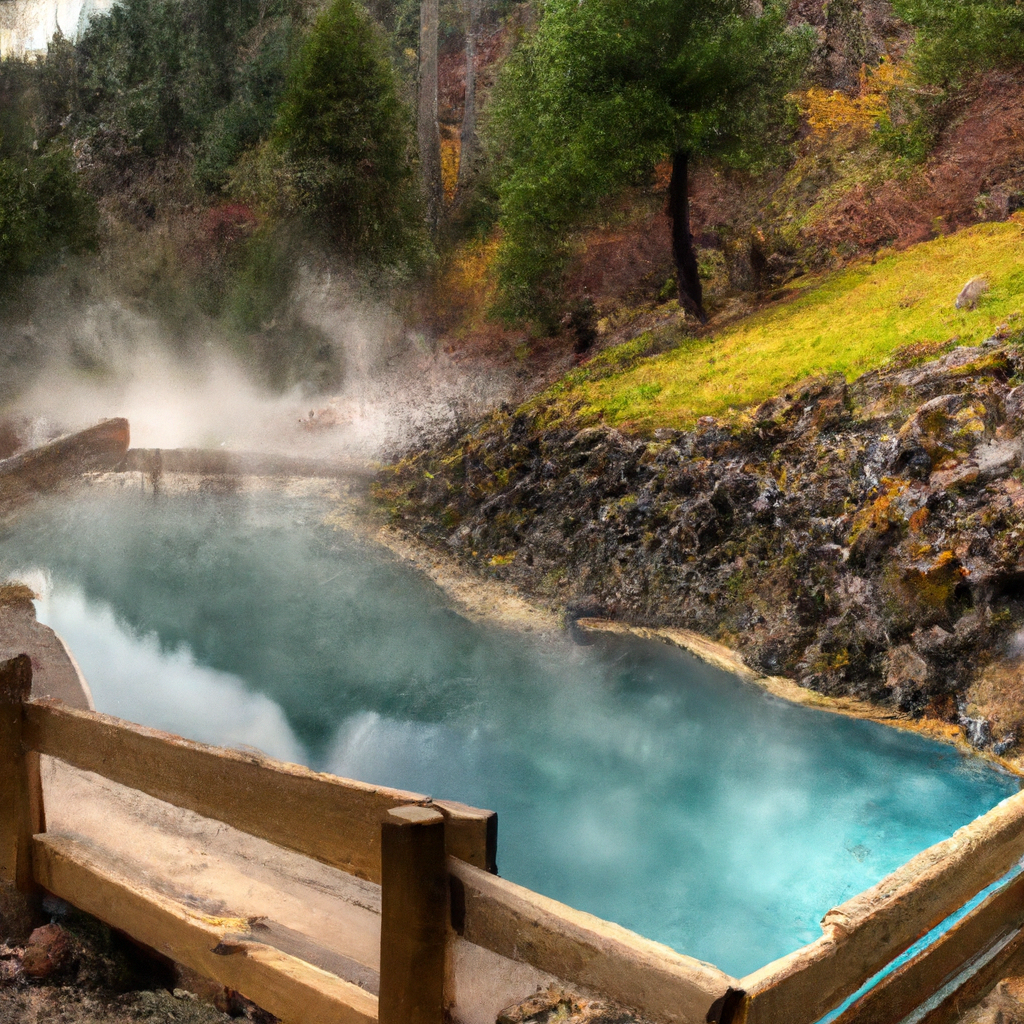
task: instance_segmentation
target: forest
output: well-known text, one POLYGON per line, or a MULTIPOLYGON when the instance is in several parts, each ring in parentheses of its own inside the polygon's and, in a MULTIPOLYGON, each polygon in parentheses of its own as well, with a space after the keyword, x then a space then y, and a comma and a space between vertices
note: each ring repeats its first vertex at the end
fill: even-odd
POLYGON ((744 295, 754 303, 801 273, 837 268, 862 253, 939 235, 965 223, 1006 215, 1017 199, 1015 174, 996 153, 976 195, 934 196, 907 210, 890 193, 918 194, 950 130, 982 93, 1013 75, 1024 58, 1022 11, 997 0, 797 3, 708 0, 635 4, 380 2, 130 0, 93 19, 79 39, 55 35, 44 55, 8 56, 0 65, 0 179, 3 196, 0 265, 7 308, 29 301, 23 281, 76 261, 86 279, 99 260, 116 293, 187 335, 197 320, 213 325, 269 385, 329 388, 338 376, 315 329, 288 312, 298 266, 335 267, 362 287, 399 299, 404 314, 438 342, 490 353, 548 353, 560 336, 580 355, 617 308, 680 306, 690 331, 744 295), (624 268, 619 282, 591 282, 602 253, 624 268))

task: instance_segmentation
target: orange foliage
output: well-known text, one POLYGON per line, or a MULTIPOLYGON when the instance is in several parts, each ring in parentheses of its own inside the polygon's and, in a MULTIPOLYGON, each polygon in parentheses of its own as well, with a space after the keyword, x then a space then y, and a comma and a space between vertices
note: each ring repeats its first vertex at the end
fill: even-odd
POLYGON ((815 138, 825 141, 833 141, 849 144, 865 139, 887 109, 890 95, 897 89, 905 85, 909 77, 909 70, 903 65, 897 65, 884 57, 877 67, 872 69, 862 66, 859 76, 859 92, 853 96, 839 90, 829 90, 813 87, 795 97, 815 138))
POLYGON ((457 184, 461 149, 461 139, 459 133, 449 126, 442 125, 440 131, 440 144, 442 184, 446 203, 450 204, 454 201, 457 184))
POLYGON ((436 290, 439 296, 444 296, 443 304, 439 303, 437 308, 445 310, 442 327, 450 330, 457 324, 464 326, 474 326, 484 319, 486 309, 493 298, 495 284, 491 270, 498 243, 494 238, 483 242, 474 241, 461 245, 449 258, 437 282, 436 290))

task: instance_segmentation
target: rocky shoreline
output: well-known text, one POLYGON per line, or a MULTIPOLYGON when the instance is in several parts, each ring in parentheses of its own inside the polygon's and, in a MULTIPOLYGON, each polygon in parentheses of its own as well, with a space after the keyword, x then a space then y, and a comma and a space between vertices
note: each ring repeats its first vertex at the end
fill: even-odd
POLYGON ((566 416, 553 397, 517 411, 505 407, 456 440, 419 452, 380 473, 371 491, 392 524, 485 578, 506 585, 549 607, 564 606, 569 623, 588 615, 646 629, 689 629, 736 651, 757 676, 783 677, 813 694, 868 702, 877 712, 950 737, 961 733, 973 747, 1017 770, 1024 734, 1024 706, 1018 682, 1024 669, 1024 355, 1021 333, 1006 329, 978 347, 957 347, 938 356, 915 349, 849 384, 841 377, 811 378, 729 422, 703 417, 692 430, 660 429, 647 437, 566 416))

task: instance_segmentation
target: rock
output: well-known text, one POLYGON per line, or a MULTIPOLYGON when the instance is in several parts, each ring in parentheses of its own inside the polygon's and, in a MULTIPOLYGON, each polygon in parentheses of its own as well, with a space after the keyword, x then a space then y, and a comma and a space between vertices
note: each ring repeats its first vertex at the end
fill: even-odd
POLYGON ((942 656, 949 650, 955 639, 954 634, 937 625, 927 628, 921 628, 914 631, 911 637, 911 641, 915 649, 922 654, 932 656, 942 656))
POLYGON ((993 743, 992 748, 992 752, 997 756, 1002 756, 1008 752, 1016 743, 1016 734, 1010 734, 993 743))
POLYGON ((916 445, 910 445, 899 454, 895 467, 898 472, 901 468, 907 476, 913 479, 927 480, 932 470, 933 464, 931 456, 924 448, 916 445))
POLYGON ((811 378, 797 385, 780 395, 767 400, 755 409, 752 415, 753 422, 761 428, 774 427, 791 431, 798 436, 810 430, 817 431, 837 425, 847 414, 848 391, 845 379, 841 374, 811 378))
POLYGON ((1016 421, 1024 419, 1024 385, 1013 388, 1005 397, 1004 400, 1004 414, 1007 421, 1016 421))
POLYGON ((979 445, 973 456, 978 470, 978 481, 987 482, 1006 476, 1021 464, 1021 447, 1019 442, 1015 440, 993 441, 979 445))
POLYGON ((956 309, 975 309, 981 296, 989 290, 989 282, 979 277, 970 280, 963 286, 954 303, 956 309))
POLYGON ((919 407, 901 427, 897 437, 896 465, 905 459, 907 453, 923 448, 935 463, 947 458, 962 456, 970 452, 984 438, 989 427, 989 419, 995 419, 992 411, 978 398, 962 394, 946 394, 930 400, 919 407))
POLYGON ((980 479, 980 470, 978 464, 972 460, 968 460, 962 463, 957 463, 948 468, 937 470, 929 476, 929 486, 937 490, 942 491, 957 487, 966 487, 978 483, 980 479))
POLYGON ((1024 359, 1007 336, 995 345, 960 347, 936 360, 885 367, 847 384, 823 377, 788 388, 740 419, 705 417, 688 430, 660 430, 651 438, 549 417, 524 414, 514 444, 501 417, 387 471, 388 485, 412 497, 395 516, 429 542, 477 552, 481 566, 501 557, 502 580, 547 600, 586 599, 608 616, 641 625, 671 625, 733 640, 748 664, 767 674, 786 674, 828 694, 859 696, 956 721, 957 712, 977 721, 974 737, 989 742, 1024 735, 1024 705, 1013 673, 976 682, 1012 636, 1024 629, 1024 486, 1014 471, 1024 459, 1024 391, 1004 384, 1024 368, 1024 359))
POLYGON ((967 742, 979 749, 983 749, 989 746, 992 741, 990 724, 987 719, 980 717, 974 718, 961 714, 958 719, 959 723, 964 729, 967 742))
POLYGON ((930 682, 930 670, 927 662, 909 645, 904 644, 891 650, 886 658, 885 684, 892 692, 893 703, 902 710, 911 712, 920 711, 927 701, 924 694, 930 682))
POLYGON ((462 525, 455 530, 450 536, 447 541, 449 547, 457 550, 467 544, 471 537, 471 531, 470 527, 466 525, 462 525))
POLYGON ((39 980, 49 978, 69 962, 73 953, 73 940, 69 933, 58 924, 50 924, 35 929, 31 934, 27 943, 22 961, 22 971, 26 976, 39 980))
POLYGON ((613 1003, 599 999, 590 999, 570 993, 552 985, 547 991, 541 991, 523 1002, 506 1008, 497 1015, 496 1024, 569 1024, 649 1024, 647 1019, 613 1003))

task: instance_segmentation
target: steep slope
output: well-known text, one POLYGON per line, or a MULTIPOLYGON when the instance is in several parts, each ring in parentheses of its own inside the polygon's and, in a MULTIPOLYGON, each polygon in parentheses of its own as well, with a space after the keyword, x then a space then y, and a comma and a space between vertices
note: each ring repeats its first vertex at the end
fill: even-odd
POLYGON ((393 519, 477 569, 563 606, 569 616, 601 614, 633 623, 693 628, 737 648, 751 666, 829 694, 852 694, 964 725, 974 744, 1011 756, 1024 729, 1024 702, 1016 691, 1024 623, 1024 351, 1024 323, 1011 307, 1024 305, 1024 283, 1012 264, 1023 226, 1016 219, 1005 225, 984 227, 810 284, 798 299, 732 327, 702 349, 675 331, 676 349, 651 357, 643 351, 671 344, 671 326, 599 357, 518 410, 506 408, 447 445, 417 455, 381 473, 375 495, 393 519), (975 312, 952 309, 961 266, 955 261, 929 278, 921 270, 960 245, 998 281, 975 312), (905 332, 862 312, 879 292, 906 314, 905 332), (831 329, 833 364, 822 365, 812 340, 831 329), (936 292, 901 305, 909 281, 936 292), (772 398, 787 351, 789 385, 772 398), (832 372, 794 380, 816 365, 832 372))

